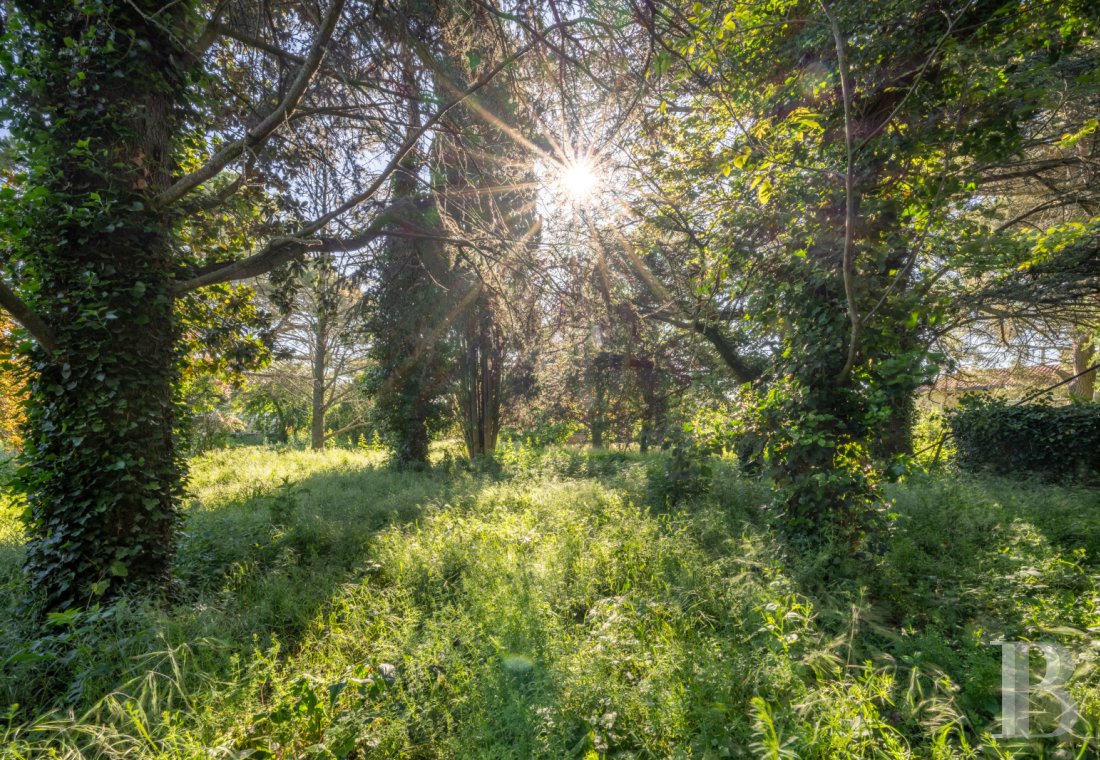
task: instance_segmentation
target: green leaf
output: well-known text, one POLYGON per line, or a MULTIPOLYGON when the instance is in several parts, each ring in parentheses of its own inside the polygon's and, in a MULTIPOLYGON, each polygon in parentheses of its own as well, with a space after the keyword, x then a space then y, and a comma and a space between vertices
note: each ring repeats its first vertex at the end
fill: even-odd
POLYGON ((92 583, 91 586, 92 593, 97 596, 101 596, 106 592, 110 585, 110 581, 106 580, 103 580, 92 583))
POLYGON ((759 202, 763 205, 767 205, 772 195, 772 182, 768 179, 764 179, 757 187, 757 195, 759 202))

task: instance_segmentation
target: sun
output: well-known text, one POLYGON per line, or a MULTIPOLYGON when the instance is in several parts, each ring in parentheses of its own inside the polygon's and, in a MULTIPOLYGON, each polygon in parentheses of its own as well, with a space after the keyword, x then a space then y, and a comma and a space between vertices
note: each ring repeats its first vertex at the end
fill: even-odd
POLYGON ((575 201, 585 201, 591 198, 598 184, 598 178, 593 166, 587 159, 578 159, 564 164, 559 175, 559 183, 566 194, 575 201))

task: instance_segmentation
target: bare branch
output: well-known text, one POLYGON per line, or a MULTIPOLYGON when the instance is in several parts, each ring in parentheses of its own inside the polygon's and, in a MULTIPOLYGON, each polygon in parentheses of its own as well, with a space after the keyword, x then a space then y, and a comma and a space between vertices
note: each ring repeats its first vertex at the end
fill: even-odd
POLYGON ((231 162, 247 151, 258 147, 281 125, 285 122, 299 103, 323 58, 329 41, 342 12, 344 0, 334 0, 292 85, 278 106, 254 127, 246 132, 245 136, 228 144, 219 151, 205 164, 195 171, 181 178, 156 198, 155 205, 162 208, 176 202, 197 187, 217 175, 231 162))

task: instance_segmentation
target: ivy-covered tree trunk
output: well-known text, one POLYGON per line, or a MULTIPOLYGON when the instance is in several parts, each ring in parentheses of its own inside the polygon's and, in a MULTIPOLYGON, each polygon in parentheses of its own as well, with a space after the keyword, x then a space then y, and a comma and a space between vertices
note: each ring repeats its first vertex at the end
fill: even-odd
MULTIPOLYGON (((396 236, 387 241, 379 263, 379 282, 368 327, 373 337, 371 351, 374 366, 369 384, 383 436, 392 449, 396 463, 402 467, 418 467, 427 464, 431 430, 440 416, 442 407, 439 401, 447 371, 443 341, 449 301, 424 264, 422 248, 433 244, 396 236)), ((424 223, 421 210, 412 210, 395 221, 395 226, 405 231, 421 230, 424 223)), ((404 178, 394 182, 395 194, 412 204, 414 197, 404 178)))
POLYGON ((22 478, 28 501, 28 550, 26 564, 30 582, 52 609, 80 605, 124 591, 162 586, 168 577, 173 553, 182 466, 175 449, 177 338, 172 299, 172 230, 152 199, 168 185, 175 169, 173 140, 177 111, 184 101, 185 52, 179 48, 189 3, 166 7, 160 2, 29 0, 8 18, 21 69, 6 89, 17 106, 11 131, 29 147, 27 189, 23 198, 19 255, 40 285, 31 303, 55 335, 54 349, 35 348, 22 478))
MULTIPOLYGON (((449 371, 444 338, 460 309, 441 287, 449 273, 439 244, 425 237, 439 231, 439 214, 432 201, 421 192, 417 179, 424 163, 417 151, 409 151, 392 180, 391 236, 386 242, 378 262, 378 283, 375 289, 368 329, 372 337, 371 356, 374 366, 368 383, 384 440, 391 446, 396 464, 401 467, 419 467, 427 465, 431 433, 444 411, 440 400, 449 371)), ((407 134, 414 134, 422 119, 416 99, 409 102, 407 134)), ((415 91, 417 80, 410 53, 405 64, 406 86, 415 91)))
MULTIPOLYGON (((842 293, 835 278, 829 285, 807 285, 792 302, 792 316, 784 344, 800 347, 800 351, 786 351, 760 407, 755 431, 762 441, 762 459, 779 490, 780 529, 790 543, 799 549, 827 544, 858 547, 867 531, 874 508, 875 496, 867 446, 866 408, 859 388, 837 378, 845 364, 845 350, 848 333, 842 293)), ((836 273, 834 251, 826 249, 810 252, 824 275, 836 273)))
POLYGON ((878 458, 887 462, 902 457, 910 457, 913 453, 913 429, 916 419, 917 410, 915 390, 911 388, 902 388, 888 394, 886 401, 885 417, 876 434, 874 444, 875 453, 878 458))

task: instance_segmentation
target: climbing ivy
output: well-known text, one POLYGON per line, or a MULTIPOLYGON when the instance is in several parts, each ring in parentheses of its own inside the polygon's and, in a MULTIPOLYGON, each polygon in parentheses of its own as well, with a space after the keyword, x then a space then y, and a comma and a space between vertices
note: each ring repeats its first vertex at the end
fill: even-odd
POLYGON ((29 583, 50 608, 81 605, 128 587, 163 586, 171 565, 183 466, 175 451, 180 343, 171 285, 174 276, 171 220, 155 208, 154 198, 176 171, 175 135, 187 100, 188 69, 182 43, 192 19, 192 3, 31 0, 11 4, 1 48, 3 117, 23 158, 18 175, 5 187, 0 219, 8 265, 26 285, 26 299, 52 330, 55 345, 27 347, 31 372, 29 413, 19 481, 27 501, 29 583))

